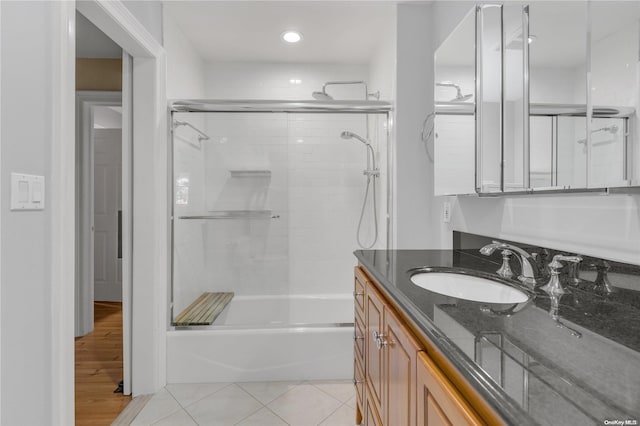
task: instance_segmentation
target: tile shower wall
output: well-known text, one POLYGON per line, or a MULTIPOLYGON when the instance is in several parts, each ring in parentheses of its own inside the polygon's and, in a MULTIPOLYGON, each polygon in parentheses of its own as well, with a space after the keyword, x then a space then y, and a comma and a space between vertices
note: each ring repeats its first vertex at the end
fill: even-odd
MULTIPOLYGON (((190 113, 180 117, 203 129, 211 138, 198 149, 194 134, 183 126, 176 134, 174 178, 188 178, 188 200, 175 208, 174 314, 178 313, 204 291, 233 291, 238 295, 320 294, 351 292, 352 261, 351 252, 357 248, 356 233, 367 180, 362 173, 366 166, 366 147, 358 141, 340 139, 340 132, 347 130, 366 136, 366 117, 360 114, 190 113), (179 220, 179 216, 206 215, 247 211, 253 218, 212 220, 179 220)), ((311 93, 330 80, 365 80, 369 69, 361 65, 212 63, 207 65, 206 97, 214 99, 311 99, 311 93)), ((370 116, 370 134, 382 173, 377 185, 379 247, 386 246, 386 116, 370 116)), ((363 99, 363 86, 335 87, 327 89, 338 99, 363 99)), ((362 239, 365 244, 373 240, 373 232, 370 195, 363 223, 362 239)))
MULTIPOLYGON (((175 190, 174 313, 179 312, 204 291, 232 291, 240 295, 323 294, 351 292, 352 251, 356 249, 356 232, 366 184, 362 171, 366 164, 366 148, 358 141, 340 139, 340 133, 346 129, 365 136, 366 116, 349 114, 190 113, 187 119, 193 123, 204 121, 203 127, 211 139, 202 143, 202 149, 180 139, 180 133, 176 133, 175 190), (252 218, 206 219, 184 219, 185 216, 251 214, 252 218)), ((365 243, 372 241, 373 234, 370 198, 363 222, 362 239, 365 243)), ((386 197, 382 197, 385 187, 377 187, 379 212, 386 211, 386 197)), ((379 248, 385 245, 384 215, 380 213, 379 248)), ((370 127, 381 126, 384 120, 370 116, 370 127)), ((383 146, 384 138, 371 137, 383 146)))

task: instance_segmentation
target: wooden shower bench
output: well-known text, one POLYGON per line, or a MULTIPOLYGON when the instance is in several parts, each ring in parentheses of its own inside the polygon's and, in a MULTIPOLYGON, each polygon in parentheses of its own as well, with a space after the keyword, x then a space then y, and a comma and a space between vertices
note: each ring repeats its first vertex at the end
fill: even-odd
POLYGON ((204 325, 211 325, 218 316, 234 296, 234 292, 206 292, 201 294, 198 298, 185 309, 175 318, 174 325, 177 326, 204 325))

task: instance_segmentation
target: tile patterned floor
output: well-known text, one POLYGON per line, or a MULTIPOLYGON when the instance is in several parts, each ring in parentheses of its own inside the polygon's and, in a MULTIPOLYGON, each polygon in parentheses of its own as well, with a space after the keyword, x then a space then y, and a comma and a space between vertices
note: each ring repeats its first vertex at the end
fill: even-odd
POLYGON ((209 384, 172 384, 155 394, 133 421, 132 426, 160 425, 165 426, 288 426, 355 426, 355 411, 356 403, 354 387, 350 381, 304 381, 298 382, 213 383, 209 384))

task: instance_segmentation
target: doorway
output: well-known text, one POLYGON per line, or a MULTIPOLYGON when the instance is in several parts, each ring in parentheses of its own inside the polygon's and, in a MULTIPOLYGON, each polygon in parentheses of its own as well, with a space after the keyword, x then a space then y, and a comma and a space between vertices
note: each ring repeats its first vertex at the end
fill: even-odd
POLYGON ((55 3, 56 22, 52 23, 62 36, 53 40, 57 54, 52 55, 58 84, 52 98, 58 126, 54 129, 52 148, 53 154, 52 174, 54 183, 51 208, 54 224, 53 239, 55 259, 52 277, 52 294, 56 296, 52 308, 53 372, 52 387, 53 424, 73 424, 74 412, 73 386, 74 362, 73 347, 68 343, 73 335, 76 297, 73 278, 77 275, 75 255, 76 222, 74 217, 77 182, 75 177, 74 108, 75 8, 127 52, 123 57, 123 145, 128 144, 123 153, 123 314, 123 351, 125 386, 134 396, 155 392, 166 383, 165 361, 166 351, 164 327, 166 320, 166 284, 169 276, 167 190, 167 131, 165 87, 166 57, 161 45, 121 1, 86 0, 73 3, 55 3), (135 129, 129 118, 135 116, 135 129))
POLYGON ((131 62, 126 52, 81 14, 76 12, 76 211, 75 389, 75 418, 77 424, 110 423, 130 401, 131 385, 125 370, 125 362, 129 359, 125 349, 123 314, 123 279, 130 266, 125 258, 125 241, 132 241, 131 228, 123 229, 128 211, 123 211, 123 206, 129 206, 122 196, 131 192, 123 190, 123 169, 129 168, 130 135, 128 134, 131 106, 126 104, 130 98, 131 84, 123 77, 131 75, 129 69, 131 62))

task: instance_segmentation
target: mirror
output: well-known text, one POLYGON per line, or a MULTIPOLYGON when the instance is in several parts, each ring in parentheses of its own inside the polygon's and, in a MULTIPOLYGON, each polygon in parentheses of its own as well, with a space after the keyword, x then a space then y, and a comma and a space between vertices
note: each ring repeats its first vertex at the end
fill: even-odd
POLYGON ((436 195, 527 193, 547 191, 573 191, 602 190, 640 185, 639 111, 640 105, 640 1, 595 1, 511 2, 477 5, 436 52, 435 89, 436 96, 435 145, 436 195))
POLYGON ((444 42, 435 53, 435 84, 434 91, 436 104, 434 122, 434 167, 435 195, 475 194, 475 119, 474 115, 475 105, 475 9, 470 11, 449 37, 444 42))
POLYGON ((476 125, 477 140, 476 145, 476 193, 500 193, 502 189, 502 134, 501 130, 503 117, 502 90, 503 85, 502 48, 502 5, 487 5, 477 6, 477 17, 476 34, 477 46, 476 51, 478 90, 476 125))
POLYGON ((577 155, 577 141, 585 138, 587 124, 586 120, 587 104, 586 79, 587 59, 587 2, 560 1, 556 2, 535 2, 530 5, 529 16, 529 74, 530 102, 537 107, 531 109, 529 121, 530 137, 530 160, 529 171, 530 187, 539 190, 562 188, 577 188, 586 187, 586 162, 577 155))
POLYGON ((588 164, 587 187, 607 187, 640 185, 638 177, 640 161, 633 161, 633 154, 638 152, 638 118, 640 90, 640 1, 594 1, 589 3, 591 20, 591 38, 590 89, 591 101, 594 106, 594 112, 590 128, 590 139, 578 147, 588 164), (618 110, 618 117, 603 117, 597 110, 604 106, 609 106, 618 110))
POLYGON ((622 1, 590 2, 560 1, 556 2, 531 2, 529 16, 530 135, 529 187, 535 191, 554 189, 573 190, 627 186, 632 185, 630 148, 634 145, 630 124, 636 116, 638 97, 638 67, 640 3, 622 1))
POLYGON ((504 79, 503 90, 503 106, 504 110, 503 125, 503 192, 522 191, 529 187, 529 173, 528 156, 529 134, 528 127, 529 123, 528 76, 527 58, 528 52, 528 44, 524 41, 528 39, 528 6, 515 3, 506 3, 503 7, 503 55, 502 53, 504 79))

